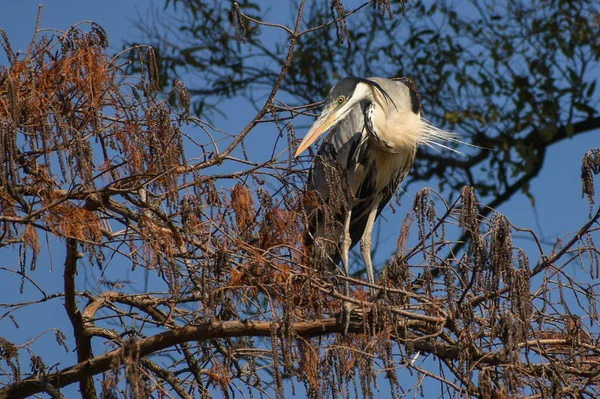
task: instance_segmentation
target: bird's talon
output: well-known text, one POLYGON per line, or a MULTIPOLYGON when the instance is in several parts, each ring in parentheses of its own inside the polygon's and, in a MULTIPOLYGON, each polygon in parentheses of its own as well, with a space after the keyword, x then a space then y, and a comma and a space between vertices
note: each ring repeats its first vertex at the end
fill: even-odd
POLYGON ((348 333, 351 320, 351 316, 353 311, 357 308, 357 306, 349 302, 344 302, 343 307, 342 317, 342 321, 344 326, 343 334, 345 337, 348 333))

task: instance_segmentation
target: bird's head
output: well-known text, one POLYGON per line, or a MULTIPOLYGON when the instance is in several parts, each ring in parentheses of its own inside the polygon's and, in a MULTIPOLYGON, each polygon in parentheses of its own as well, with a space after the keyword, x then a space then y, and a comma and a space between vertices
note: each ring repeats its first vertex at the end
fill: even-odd
POLYGON ((391 101, 390 97, 381 87, 378 83, 367 79, 353 77, 349 77, 341 80, 331 89, 325 101, 324 108, 321 114, 312 126, 298 147, 294 156, 297 157, 303 152, 325 132, 333 127, 347 116, 350 112, 354 105, 364 100, 373 100, 373 91, 378 90, 383 96, 391 101))

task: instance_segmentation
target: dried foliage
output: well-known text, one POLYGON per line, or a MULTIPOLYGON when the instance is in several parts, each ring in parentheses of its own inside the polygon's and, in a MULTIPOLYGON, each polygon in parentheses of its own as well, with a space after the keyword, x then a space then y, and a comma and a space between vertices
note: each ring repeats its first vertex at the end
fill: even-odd
POLYGON ((593 176, 600 173, 600 149, 592 149, 585 154, 582 164, 581 181, 582 179, 582 196, 587 196, 590 206, 590 217, 591 217, 595 200, 595 190, 593 176))
MULTIPOLYGON (((372 298, 362 278, 349 277, 352 297, 343 297, 344 277, 312 264, 303 229, 323 200, 301 190, 305 172, 289 158, 294 138, 281 113, 273 112, 275 97, 293 60, 303 14, 301 7, 283 66, 272 82, 272 91, 257 114, 240 132, 229 133, 189 114, 190 95, 181 82, 175 86, 176 105, 160 98, 155 52, 147 48, 129 49, 143 73, 129 77, 106 52, 107 39, 101 27, 81 25, 61 35, 38 37, 26 54, 16 56, 3 35, 9 65, 0 67, 0 155, 3 167, 0 177, 0 247, 18 249, 15 268, 0 267, 1 278, 21 278, 23 294, 1 305, 1 330, 15 329, 43 303, 67 315, 68 323, 22 334, 33 338, 16 342, 0 337, 0 398, 16 398, 45 393, 58 398, 63 387, 76 382, 83 397, 283 397, 295 394, 313 397, 412 397, 416 395, 447 397, 597 397, 599 393, 600 341, 596 296, 600 264, 594 240, 598 236, 600 209, 581 228, 548 251, 530 230, 522 229, 501 214, 483 215, 473 187, 465 187, 456 201, 450 204, 430 188, 418 192, 398 231, 397 249, 378 278, 378 295, 372 298), (247 154, 248 137, 265 142, 267 133, 273 135, 271 157, 260 163, 247 154), (61 292, 48 293, 44 279, 51 275, 51 256, 60 257, 61 292), (72 365, 38 353, 41 339, 47 350, 49 336, 58 348, 66 348, 72 365), (347 335, 340 314, 344 300, 356 306, 347 335), (529 252, 517 246, 516 233, 526 232, 539 250, 529 252), (587 273, 582 281, 572 274, 573 262, 587 273), (462 239, 469 244, 457 249, 456 240, 462 239), (270 115, 277 123, 263 124, 270 115)), ((251 37, 255 21, 235 4, 233 14, 214 17, 218 23, 233 23, 244 37, 251 37)), ((584 193, 593 200, 593 174, 597 172, 598 149, 587 154, 583 168, 584 193)), ((331 193, 338 193, 344 182, 333 169, 328 177, 331 193)), ((316 217, 319 223, 335 225, 338 221, 323 209, 316 217)), ((327 205, 344 209, 343 196, 331 195, 327 205)), ((394 2, 372 2, 386 11, 394 2)))

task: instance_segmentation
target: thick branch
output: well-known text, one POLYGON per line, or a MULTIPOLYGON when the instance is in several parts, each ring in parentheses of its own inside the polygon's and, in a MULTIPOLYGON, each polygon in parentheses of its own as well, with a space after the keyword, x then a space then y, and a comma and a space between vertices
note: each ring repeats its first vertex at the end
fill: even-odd
MULTIPOLYGON (((91 342, 91 337, 86 334, 84 321, 76 303, 75 279, 77 259, 79 258, 77 247, 77 241, 73 239, 67 239, 67 251, 65 263, 64 278, 65 302, 65 308, 73 328, 77 349, 77 359, 79 363, 89 360, 93 357, 91 342)), ((81 394, 84 399, 96 399, 97 396, 92 375, 85 375, 79 381, 81 394)))
MULTIPOLYGON (((196 341, 237 337, 272 337, 273 326, 271 322, 256 322, 228 321, 226 322, 211 322, 200 325, 180 327, 136 342, 137 354, 142 358, 171 347, 191 341, 196 341)), ((125 363, 127 359, 126 352, 128 348, 122 348, 106 354, 81 362, 76 365, 58 372, 44 376, 40 379, 30 378, 19 381, 0 390, 0 399, 14 399, 23 398, 46 391, 44 386, 50 385, 60 388, 85 379, 91 379, 94 375, 105 372, 125 363)), ((301 322, 293 323, 291 327, 292 333, 297 336, 309 338, 330 334, 338 334, 344 331, 345 326, 341 318, 329 318, 308 322, 301 322)), ((415 350, 432 354, 440 358, 454 360, 459 356, 459 349, 456 345, 435 341, 419 339, 411 335, 404 338, 398 337, 394 339, 412 341, 415 350)), ((497 355, 473 349, 472 355, 474 360, 490 365, 498 365, 506 361, 497 355)), ((364 328, 362 317, 352 318, 349 332, 364 333, 364 328)), ((168 372, 162 373, 153 371, 162 378, 171 379, 169 383, 177 385, 168 372)), ((566 345, 572 344, 568 339, 566 345)))
MULTIPOLYGON (((154 353, 184 342, 223 338, 247 336, 262 337, 270 337, 272 333, 272 322, 251 322, 229 321, 227 322, 215 322, 194 326, 187 326, 175 329, 141 340, 137 343, 140 359, 154 353)), ((50 374, 44 377, 44 381, 56 387, 63 387, 92 376, 110 370, 125 361, 125 350, 122 348, 103 355, 81 362, 76 365, 58 372, 50 374)), ((295 333, 301 336, 310 337, 343 332, 345 326, 334 318, 330 318, 309 322, 294 323, 292 327, 295 333)), ((17 382, 0 390, 0 399, 13 399, 24 398, 45 391, 37 378, 29 378, 17 382)), ((348 331, 363 332, 363 326, 354 322, 348 331)))

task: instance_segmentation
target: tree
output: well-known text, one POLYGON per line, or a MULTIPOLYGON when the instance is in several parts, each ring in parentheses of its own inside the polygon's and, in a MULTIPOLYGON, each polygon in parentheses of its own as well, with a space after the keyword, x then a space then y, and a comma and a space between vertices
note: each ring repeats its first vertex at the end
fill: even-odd
MULTIPOLYGON (((48 304, 68 314, 69 328, 26 332, 33 339, 14 342, 0 337, 0 398, 16 398, 42 393, 61 398, 60 388, 77 382, 83 397, 176 397, 254 395, 283 397, 286 391, 304 390, 311 396, 373 396, 377 388, 401 397, 431 390, 426 382, 437 382, 436 395, 443 397, 594 397, 598 395, 599 337, 596 291, 600 263, 597 245, 600 211, 594 200, 594 175, 600 173, 600 149, 590 149, 582 162, 582 192, 589 200, 590 220, 550 249, 531 230, 522 228, 478 202, 477 195, 497 204, 505 201, 535 176, 549 145, 597 126, 595 81, 588 67, 600 57, 598 39, 591 33, 593 4, 549 2, 543 10, 508 8, 514 19, 481 9, 482 22, 464 26, 464 16, 442 6, 406 8, 406 17, 400 16, 405 3, 371 2, 349 15, 340 1, 330 2, 334 21, 319 2, 312 8, 300 0, 293 25, 265 26, 255 4, 235 4, 226 12, 208 3, 173 1, 206 23, 180 30, 201 33, 199 45, 214 56, 205 65, 193 50, 171 57, 161 47, 135 46, 127 51, 137 73, 130 74, 121 58, 107 55, 107 37, 100 25, 76 26, 61 35, 35 38, 25 54, 15 55, 5 34, 2 42, 10 64, 0 69, 0 160, 3 166, 0 184, 0 246, 18 249, 18 265, 0 271, 20 276, 22 295, 2 306, 2 328, 18 328, 20 319, 34 315, 38 306, 48 304), (429 188, 419 192, 398 233, 397 249, 378 280, 380 296, 372 299, 362 278, 349 278, 353 295, 342 296, 344 277, 316 270, 308 263, 302 246, 304 170, 289 156, 295 145, 294 117, 315 105, 281 106, 277 99, 290 92, 306 103, 319 99, 342 58, 393 57, 404 45, 413 47, 415 70, 428 71, 420 89, 428 108, 440 110, 437 118, 472 134, 474 144, 493 147, 494 151, 477 150, 468 161, 422 152, 412 179, 453 175, 442 183, 454 193, 450 201, 429 188), (217 109, 220 98, 243 92, 258 93, 248 83, 263 85, 267 94, 255 116, 240 132, 228 133, 191 114, 193 110, 217 109), (268 54, 255 35, 268 27, 289 33, 287 51, 277 72, 245 65, 248 48, 231 38, 246 39, 250 48, 268 54), (172 65, 200 66, 210 76, 220 73, 224 78, 212 82, 214 93, 189 90, 179 80, 162 96, 172 65), (34 352, 35 341, 53 333, 57 346, 76 352, 69 367, 34 352), (546 55, 514 47, 515 28, 536 27, 548 23, 535 39, 552 47, 546 55), (49 256, 64 255, 62 291, 49 294, 41 280, 49 256), (267 160, 256 161, 249 144, 267 124, 277 133, 267 160), (423 32, 422 17, 440 18, 439 11, 458 38, 443 32, 423 32), (358 305, 347 336, 339 314, 344 300, 358 305), (527 233, 538 250, 527 252, 512 241, 514 232, 527 233), (406 43, 384 46, 405 23, 411 31, 406 43), (469 39, 481 38, 481 51, 498 52, 490 59, 473 56, 469 39), (512 56, 531 68, 521 77, 506 57, 512 45, 512 56), (576 261, 589 275, 583 281, 569 274, 566 267, 576 261), (434 54, 444 54, 445 68, 425 62, 434 54), (551 32, 570 20, 570 36, 551 32), (331 41, 352 38, 351 47, 335 46, 331 41), (501 68, 504 80, 495 77, 487 68, 501 68), (371 20, 360 25, 351 18, 362 15, 371 20), (89 271, 85 286, 75 275, 89 271), (553 73, 561 66, 566 73, 558 78, 553 73), (525 167, 514 159, 517 154, 525 158, 525 167), (570 113, 555 114, 567 104, 570 113), (313 59, 328 60, 317 68, 313 59)), ((367 76, 373 65, 346 65, 367 76)))
MULTIPOLYGON (((333 84, 342 76, 409 76, 418 83, 427 118, 439 125, 458 131, 478 146, 467 160, 450 153, 420 153, 408 183, 435 178, 440 179, 444 187, 457 194, 465 183, 473 187, 494 209, 520 191, 529 193, 529 183, 542 169, 547 148, 566 139, 600 128, 599 99, 596 87, 600 45, 597 34, 600 11, 595 1, 547 1, 542 4, 513 0, 501 4, 491 1, 466 1, 456 5, 450 2, 420 2, 409 7, 405 1, 363 1, 354 9, 346 9, 342 0, 311 2, 305 5, 304 34, 300 34, 279 92, 290 94, 292 103, 314 103, 322 99, 333 84)), ((285 50, 292 32, 285 26, 270 26, 261 20, 261 2, 244 1, 231 7, 219 1, 168 0, 165 5, 176 10, 140 24, 140 28, 157 52, 163 87, 190 72, 195 77, 189 89, 196 112, 215 109, 224 99, 239 95, 249 96, 251 103, 269 90, 287 56, 285 50), (273 39, 279 29, 282 34, 273 39)), ((286 105, 274 104, 280 112, 286 105)))

